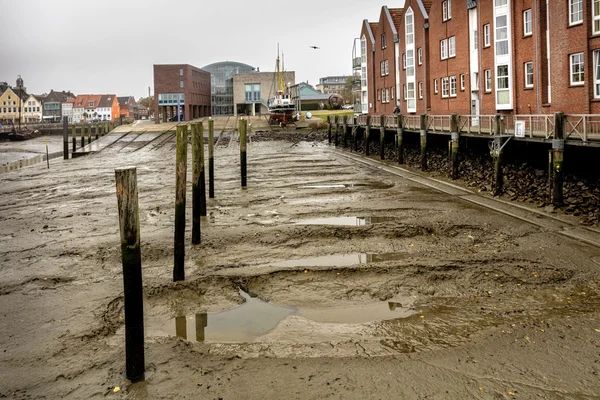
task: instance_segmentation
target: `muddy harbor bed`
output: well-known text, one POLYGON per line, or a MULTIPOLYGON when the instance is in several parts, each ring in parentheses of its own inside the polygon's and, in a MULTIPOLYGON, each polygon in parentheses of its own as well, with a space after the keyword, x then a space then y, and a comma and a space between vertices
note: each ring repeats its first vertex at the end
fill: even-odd
MULTIPOLYGON (((599 247, 584 244, 536 226, 342 157, 314 133, 304 142, 296 131, 289 140, 254 140, 248 147, 248 190, 239 190, 239 153, 235 141, 216 147, 216 199, 209 201, 200 246, 186 245, 186 281, 172 284, 174 200, 174 146, 113 146, 98 154, 67 161, 55 161, 50 172, 39 165, 3 174, 0 209, 0 300, 3 322, 0 326, 0 398, 159 398, 255 399, 280 398, 451 398, 536 398, 593 399, 600 393, 599 247), (146 324, 146 382, 131 385, 124 378, 123 296, 113 168, 137 164, 146 324)), ((152 140, 151 134, 135 141, 152 140)))

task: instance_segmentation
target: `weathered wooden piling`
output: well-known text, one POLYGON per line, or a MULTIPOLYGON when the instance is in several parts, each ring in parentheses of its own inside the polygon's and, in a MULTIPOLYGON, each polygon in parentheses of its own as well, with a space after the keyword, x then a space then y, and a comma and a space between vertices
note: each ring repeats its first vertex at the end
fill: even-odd
POLYGON ((334 146, 337 147, 338 147, 338 135, 340 127, 339 121, 339 117, 337 114, 334 119, 335 121, 335 125, 334 142, 334 146))
POLYGON ((94 129, 95 127, 95 140, 98 140, 99 138, 99 125, 100 124, 96 123, 94 129))
POLYGON ((358 151, 358 128, 359 130, 358 121, 358 116, 354 115, 353 118, 352 141, 353 139, 353 148, 355 152, 358 151))
POLYGON ((187 155, 187 146, 188 142, 187 125, 177 126, 176 135, 176 190, 175 213, 174 253, 174 260, 173 281, 180 281, 185 280, 185 272, 184 268, 185 256, 185 228, 186 222, 185 218, 186 196, 187 155))
POLYGON ((332 125, 331 116, 327 116, 327 125, 328 139, 328 143, 331 144, 332 142, 332 135, 331 137, 332 129, 332 125))
POLYGON ((80 147, 84 147, 85 145, 85 124, 82 124, 80 125, 81 129, 81 137, 80 141, 81 143, 80 147))
POLYGON ((87 125, 87 143, 90 144, 91 142, 91 138, 92 124, 88 124, 90 125, 87 125))
POLYGON ((423 113, 420 117, 420 136, 421 158, 421 170, 425 172, 428 168, 427 155, 427 115, 423 113))
POLYGON ((398 115, 397 118, 397 136, 396 147, 398 162, 398 164, 404 164, 403 151, 403 131, 404 133, 402 115, 398 115))
POLYGON ((552 162, 552 173, 553 177, 552 182, 552 202, 555 207, 560 207, 564 205, 563 186, 564 175, 563 171, 564 153, 564 113, 560 112, 556 112, 554 115, 554 121, 555 137, 552 141, 552 149, 553 153, 552 162))
POLYGON ((247 145, 246 141, 247 127, 247 120, 243 119, 240 119, 239 124, 240 150, 240 155, 241 177, 241 184, 242 188, 246 188, 247 184, 247 145))
MULTIPOLYGON (((492 188, 492 195, 498 196, 502 193, 503 187, 503 178, 502 157, 503 151, 502 146, 502 142, 499 138, 496 145, 496 149, 492 150, 492 156, 494 159, 494 176, 492 188)), ((494 119, 495 133, 497 135, 502 135, 504 131, 504 126, 503 128, 504 121, 501 115, 497 114, 494 119)))
POLYGON ((385 150, 384 146, 385 136, 385 116, 381 114, 380 121, 380 131, 379 138, 380 146, 379 151, 381 160, 384 160, 385 156, 385 150))
POLYGON ((344 115, 342 118, 342 138, 343 146, 344 148, 348 147, 347 135, 348 123, 347 118, 348 120, 348 116, 344 115))
POLYGON ((459 173, 459 141, 458 120, 459 116, 456 114, 452 114, 451 117, 450 124, 451 140, 450 144, 451 166, 451 179, 455 180, 458 179, 459 173))
POLYGON ((205 313, 195 314, 196 334, 196 341, 199 342, 204 342, 205 338, 205 329, 207 326, 208 321, 207 314, 205 313))
POLYGON ((63 120, 63 159, 68 161, 69 157, 68 128, 68 117, 64 115, 63 120))
POLYGON ((211 117, 208 121, 208 126, 209 134, 208 132, 209 150, 209 198, 215 198, 214 177, 214 121, 211 117))
POLYGON ((77 131, 76 133, 77 128, 75 124, 72 124, 72 153, 75 153, 76 151, 76 139, 77 131))
POLYGON ((192 231, 192 244, 196 245, 201 242, 201 216, 206 216, 206 207, 205 188, 202 182, 205 178, 204 173, 204 159, 203 155, 204 151, 203 136, 203 123, 194 123, 192 126, 192 209, 193 218, 192 231))
POLYGON ((123 271, 125 320, 125 343, 126 375, 132 382, 144 380, 145 374, 143 303, 142 274, 139 223, 138 196, 136 171, 135 167, 115 169, 116 189, 118 207, 123 271))
POLYGON ((371 117, 369 114, 366 118, 366 124, 364 137, 365 155, 368 156, 370 155, 369 142, 370 138, 371 122, 371 117))

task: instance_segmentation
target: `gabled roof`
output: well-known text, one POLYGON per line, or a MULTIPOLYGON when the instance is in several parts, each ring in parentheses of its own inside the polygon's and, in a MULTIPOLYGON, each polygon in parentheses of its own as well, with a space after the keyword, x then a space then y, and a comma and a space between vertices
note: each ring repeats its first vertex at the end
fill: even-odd
POLYGON ((76 108, 83 108, 87 109, 96 108, 98 107, 101 96, 102 95, 78 95, 75 100, 73 107, 76 108), (95 104, 93 106, 89 106, 90 105, 88 104, 92 102, 95 104))
POLYGON ((375 50, 375 38, 373 32, 377 30, 378 23, 372 23, 365 19, 364 21, 363 19, 363 27, 367 32, 371 41, 372 49, 373 53, 375 50))
POLYGON ((382 11, 385 15, 391 28, 393 35, 393 40, 395 43, 399 41, 398 32, 398 27, 400 26, 400 22, 402 18, 403 13, 402 9, 390 9, 386 6, 382 6, 382 11), (393 17, 396 16, 396 19, 393 17))
POLYGON ((60 102, 58 103, 65 102, 68 98, 72 98, 76 97, 70 92, 68 90, 67 92, 63 91, 60 92, 52 90, 45 96, 45 101, 48 102, 60 102))
POLYGON ((122 97, 118 97, 118 101, 120 105, 127 105, 129 101, 130 97, 131 96, 120 96, 122 97))
POLYGON ((429 17, 428 15, 430 11, 432 6, 433 0, 417 0, 417 2, 422 13, 425 20, 426 18, 426 21, 429 17))
POLYGON ((107 94, 109 95, 102 95, 100 100, 99 103, 98 107, 107 108, 111 108, 113 104, 115 96, 117 95, 111 94, 107 94))

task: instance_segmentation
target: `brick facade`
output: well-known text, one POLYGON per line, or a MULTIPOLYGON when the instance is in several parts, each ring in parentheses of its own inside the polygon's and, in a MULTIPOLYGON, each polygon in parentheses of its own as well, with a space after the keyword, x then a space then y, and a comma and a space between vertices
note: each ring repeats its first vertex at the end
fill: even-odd
POLYGON ((477 104, 478 115, 505 114, 542 114, 560 111, 572 114, 600 114, 600 87, 595 94, 594 73, 594 51, 600 51, 600 32, 594 34, 592 1, 582 1, 582 22, 571 23, 569 1, 507 0, 506 5, 492 0, 449 1, 437 0, 406 0, 404 7, 398 10, 393 24, 398 36, 400 57, 394 61, 389 10, 383 6, 378 23, 362 22, 361 37, 366 34, 367 24, 372 28, 375 44, 369 65, 370 77, 368 81, 369 102, 374 104, 367 111, 373 115, 392 113, 395 105, 390 96, 389 102, 383 102, 382 90, 393 88, 396 69, 400 77, 400 93, 394 93, 395 100, 400 100, 402 114, 472 114, 477 104), (403 65, 407 54, 406 15, 412 15, 414 35, 414 54, 415 108, 409 110, 404 88, 411 79, 403 65), (582 54, 584 78, 582 83, 571 84, 571 56, 582 54), (504 32, 501 24, 507 20, 507 41, 496 44, 496 31, 504 32), (380 64, 389 59, 389 75, 381 76, 380 64), (489 25, 489 47, 485 42, 485 25, 489 25), (486 70, 491 78, 490 90, 486 90, 486 70), (382 49, 382 34, 386 35, 387 47, 382 49), (443 90, 443 82, 447 79, 448 94, 443 90), (440 53, 445 40, 445 57, 440 53), (450 55, 450 46, 455 51, 450 55), (450 89, 455 85, 456 92, 450 89))
POLYGON ((168 65, 154 65, 154 72, 155 122, 159 124, 161 115, 164 121, 177 116, 177 107, 176 103, 165 105, 159 104, 160 95, 183 93, 184 98, 183 113, 183 120, 188 121, 198 118, 206 117, 211 115, 211 88, 210 73, 193 66, 186 64, 170 64, 168 65))

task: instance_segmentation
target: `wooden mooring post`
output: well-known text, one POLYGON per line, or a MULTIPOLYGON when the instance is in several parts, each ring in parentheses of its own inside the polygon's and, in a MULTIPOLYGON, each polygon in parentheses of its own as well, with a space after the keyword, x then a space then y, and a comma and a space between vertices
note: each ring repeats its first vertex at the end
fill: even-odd
POLYGON ((369 142, 370 138, 371 122, 371 117, 369 114, 366 118, 366 124, 364 137, 365 155, 368 156, 370 155, 369 142))
POLYGON ((334 118, 335 123, 334 140, 334 146, 337 147, 338 147, 338 136, 340 128, 339 117, 337 114, 334 118))
POLYGON ((428 168, 427 155, 427 115, 423 113, 420 117, 420 137, 421 159, 421 170, 425 172, 428 168))
POLYGON ((331 144, 332 142, 331 131, 332 133, 332 127, 331 116, 327 116, 327 127, 328 139, 328 143, 331 144))
POLYGON ((209 152, 209 198, 215 198, 214 175, 214 121, 211 117, 208 121, 208 130, 209 152))
POLYGON ((99 138, 99 123, 96 123, 94 129, 95 127, 95 140, 98 140, 99 138))
POLYGON ((347 135, 348 123, 348 116, 344 115, 342 118, 342 140, 343 146, 344 148, 348 147, 347 135))
POLYGON ((80 147, 84 147, 85 145, 85 124, 81 124, 80 126, 81 128, 81 132, 80 147))
POLYGON ((88 124, 90 125, 87 125, 87 143, 90 144, 91 142, 91 138, 92 124, 88 124))
POLYGON ((126 377, 133 382, 144 380, 145 376, 143 300, 142 275, 140 240, 137 180, 135 166, 125 168, 115 169, 116 189, 119 218, 124 290, 125 340, 126 377))
POLYGON ((385 156, 385 150, 384 146, 385 138, 385 116, 381 114, 380 119, 380 132, 379 138, 380 146, 379 151, 381 160, 384 160, 385 156))
POLYGON ((564 113, 560 112, 556 112, 554 115, 554 121, 555 137, 552 141, 552 177, 551 196, 552 202, 555 207, 560 207, 564 205, 563 183, 564 179, 563 165, 564 159, 564 113))
POLYGON ((64 161, 69 159, 69 155, 68 130, 68 117, 64 115, 63 120, 63 157, 64 161))
POLYGON ((451 169, 451 179, 455 180, 458 179, 459 173, 459 139, 458 122, 458 118, 459 118, 457 114, 451 114, 450 126, 451 138, 450 147, 451 169))
POLYGON ((181 281, 185 280, 185 272, 184 268, 185 260, 185 231, 186 221, 185 217, 186 197, 187 157, 187 148, 188 140, 187 125, 177 126, 176 135, 176 189, 175 212, 174 254, 174 260, 173 281, 181 281))
POLYGON ((202 210, 206 216, 206 202, 204 190, 204 185, 201 184, 204 178, 203 136, 203 123, 192 123, 192 189, 192 244, 196 245, 201 243, 201 222, 202 210))
POLYGON ((404 164, 403 147, 403 135, 404 131, 403 126, 403 120, 402 115, 398 115, 397 118, 397 135, 396 148, 397 154, 398 164, 404 164))
POLYGON ((358 151, 358 132, 359 128, 358 121, 358 116, 354 115, 356 116, 353 116, 353 122, 352 137, 353 143, 352 145, 355 152, 358 151))
POLYGON ((76 147, 77 137, 76 139, 77 131, 76 133, 77 128, 76 124, 73 123, 72 126, 72 153, 75 153, 76 151, 76 147))
MULTIPOLYGON (((503 149, 502 142, 500 138, 498 138, 498 143, 493 147, 497 147, 492 150, 491 154, 494 159, 494 170, 492 190, 492 195, 498 196, 502 193, 503 187, 503 176, 502 159, 503 149)), ((504 131, 504 120, 500 114, 497 114, 494 119, 495 133, 497 135, 502 135, 504 131)))
POLYGON ((239 124, 240 150, 240 160, 241 184, 242 188, 247 188, 247 145, 246 141, 247 129, 247 125, 248 121, 244 119, 240 119, 239 124))

